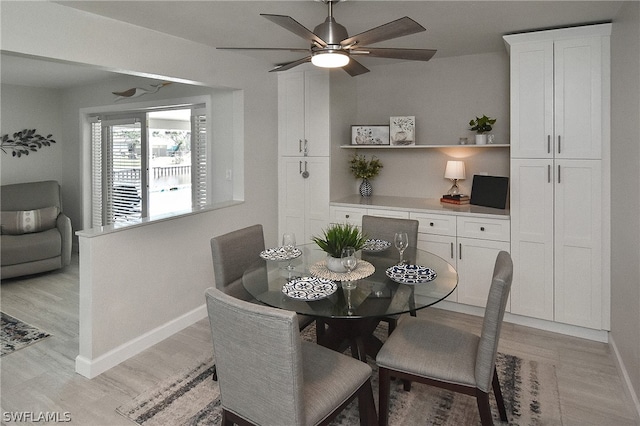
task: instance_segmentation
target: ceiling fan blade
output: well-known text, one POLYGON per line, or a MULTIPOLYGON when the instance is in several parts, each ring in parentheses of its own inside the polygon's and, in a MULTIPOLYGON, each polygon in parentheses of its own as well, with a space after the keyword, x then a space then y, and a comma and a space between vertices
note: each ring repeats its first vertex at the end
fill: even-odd
POLYGON ((324 47, 327 45, 325 41, 320 38, 301 24, 294 19, 289 16, 284 15, 264 14, 260 15, 264 17, 299 36, 313 44, 313 43, 317 43, 320 47, 324 47))
POLYGON ((260 50, 267 51, 279 51, 300 52, 309 52, 310 50, 311 49, 299 48, 254 48, 234 47, 218 47, 215 49, 222 50, 253 50, 262 51, 260 50))
POLYGON ((433 49, 415 49, 393 48, 379 48, 359 47, 361 48, 349 50, 350 54, 354 56, 359 55, 371 57, 398 59, 421 61, 428 61, 434 56, 437 50, 433 49))
POLYGON ((354 44, 357 46, 367 45, 395 38, 420 32, 427 30, 424 27, 409 17, 404 17, 382 25, 343 40, 340 44, 344 47, 354 44))
POLYGON ((349 75, 353 77, 362 74, 369 72, 370 70, 357 61, 352 57, 351 56, 349 63, 345 66, 343 68, 349 75))
POLYGON ((269 71, 270 72, 276 72, 288 70, 294 67, 311 61, 311 56, 307 56, 307 57, 291 62, 282 64, 278 64, 276 67, 269 71))

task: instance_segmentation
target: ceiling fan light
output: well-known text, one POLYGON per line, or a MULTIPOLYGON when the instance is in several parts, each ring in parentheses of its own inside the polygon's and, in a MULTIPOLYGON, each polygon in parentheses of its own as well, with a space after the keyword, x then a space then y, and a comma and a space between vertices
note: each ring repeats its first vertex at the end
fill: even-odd
POLYGON ((324 68, 337 68, 342 67, 348 64, 350 60, 349 56, 345 53, 339 52, 318 52, 313 55, 311 59, 313 65, 324 68))

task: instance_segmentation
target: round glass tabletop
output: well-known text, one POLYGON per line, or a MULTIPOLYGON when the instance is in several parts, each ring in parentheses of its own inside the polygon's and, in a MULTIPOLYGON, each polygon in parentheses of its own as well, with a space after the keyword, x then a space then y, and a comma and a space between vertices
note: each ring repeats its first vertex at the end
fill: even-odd
MULTIPOLYGON (((273 307, 294 311, 301 314, 325 318, 369 318, 400 314, 415 311, 432 305, 448 297, 457 287, 458 277, 455 268, 443 259, 427 251, 409 248, 404 253, 405 265, 398 269, 399 254, 393 246, 383 251, 369 252, 358 252, 358 258, 373 266, 374 272, 366 271, 361 275, 369 275, 355 281, 355 288, 349 289, 338 280, 318 276, 318 268, 323 268, 326 255, 316 244, 298 245, 303 255, 289 261, 258 260, 245 271, 242 278, 245 289, 259 301, 273 307)), ((362 269, 371 267, 362 261, 362 269)), ((351 274, 357 276, 358 266, 351 274)))

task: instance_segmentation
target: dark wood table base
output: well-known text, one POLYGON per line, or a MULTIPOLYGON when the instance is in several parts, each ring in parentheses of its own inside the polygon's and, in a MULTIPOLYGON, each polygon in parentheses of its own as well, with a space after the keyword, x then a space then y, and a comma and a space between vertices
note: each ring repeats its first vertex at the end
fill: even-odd
POLYGON ((380 321, 380 318, 349 318, 343 319, 339 318, 331 319, 324 318, 316 320, 316 331, 317 343, 328 348, 341 352, 350 347, 353 357, 366 363, 366 356, 368 355, 375 360, 377 354, 382 346, 382 342, 373 334, 380 321))

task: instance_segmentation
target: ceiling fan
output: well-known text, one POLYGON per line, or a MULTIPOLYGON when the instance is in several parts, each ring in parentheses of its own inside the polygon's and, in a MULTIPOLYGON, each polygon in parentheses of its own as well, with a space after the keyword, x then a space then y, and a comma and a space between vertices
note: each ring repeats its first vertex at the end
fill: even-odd
POLYGON ((289 16, 269 14, 260 14, 264 17, 310 42, 310 48, 245 48, 223 47, 217 49, 232 50, 266 50, 300 52, 304 52, 309 55, 295 61, 279 64, 269 72, 284 71, 305 63, 310 62, 319 67, 332 68, 337 68, 341 67, 353 77, 370 71, 354 58, 359 56, 424 61, 429 61, 437 51, 430 49, 383 48, 367 47, 366 45, 420 32, 427 31, 424 27, 409 17, 404 17, 390 22, 350 37, 345 27, 335 21, 333 14, 333 5, 341 0, 320 0, 328 5, 328 15, 324 22, 317 26, 311 31, 289 16))

